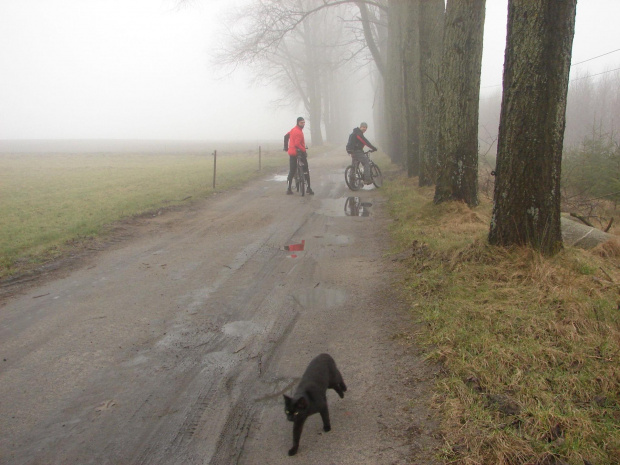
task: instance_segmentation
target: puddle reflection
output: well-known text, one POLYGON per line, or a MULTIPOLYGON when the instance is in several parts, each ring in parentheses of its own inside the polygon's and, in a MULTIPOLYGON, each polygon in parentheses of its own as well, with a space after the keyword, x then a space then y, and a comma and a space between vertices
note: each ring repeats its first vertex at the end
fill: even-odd
POLYGON ((358 197, 348 197, 345 202, 344 209, 346 216, 355 216, 366 217, 370 216, 370 207, 372 207, 372 203, 368 202, 364 202, 358 197))
POLYGON ((319 287, 297 295, 298 302, 302 305, 303 308, 326 308, 328 309, 337 307, 343 304, 346 300, 346 293, 342 290, 338 289, 322 288, 319 287))

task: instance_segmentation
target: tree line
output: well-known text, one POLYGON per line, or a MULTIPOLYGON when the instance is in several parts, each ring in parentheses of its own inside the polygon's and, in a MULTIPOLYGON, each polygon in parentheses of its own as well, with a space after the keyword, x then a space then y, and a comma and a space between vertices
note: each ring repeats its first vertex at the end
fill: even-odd
MULTIPOLYGON (((369 74, 374 83, 374 121, 378 122, 379 141, 393 161, 403 166, 409 176, 418 176, 420 186, 435 185, 434 202, 461 201, 472 207, 478 205, 478 130, 481 64, 486 0, 283 0, 255 0, 234 15, 225 44, 218 54, 217 62, 222 65, 246 65, 254 68, 257 77, 279 87, 286 102, 302 102, 311 123, 312 143, 323 144, 323 126, 328 142, 341 135, 352 91, 350 77, 368 63, 372 64, 369 74)), ((569 72, 576 11, 576 0, 553 2, 542 0, 508 0, 507 35, 495 178, 493 214, 489 232, 489 243, 497 245, 526 245, 552 256, 562 248, 560 224, 560 179, 569 72)))
MULTIPOLYGON (((592 75, 580 71, 579 66, 572 65, 567 99, 566 120, 566 127, 564 141, 564 151, 573 151, 587 139, 591 139, 597 135, 609 135, 612 139, 616 139, 620 133, 620 70, 613 69, 592 75)), ((480 99, 479 138, 481 152, 490 154, 494 159, 495 153, 501 103, 501 84, 487 91, 480 99)))

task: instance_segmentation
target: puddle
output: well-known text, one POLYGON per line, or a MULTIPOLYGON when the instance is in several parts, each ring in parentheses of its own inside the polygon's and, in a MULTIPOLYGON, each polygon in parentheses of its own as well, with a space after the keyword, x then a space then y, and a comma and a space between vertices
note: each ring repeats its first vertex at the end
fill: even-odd
POLYGON ((287 179, 288 175, 276 175, 269 179, 269 181, 283 182, 287 181, 287 179))
POLYGON ((202 359, 203 365, 207 368, 229 368, 233 366, 237 363, 237 358, 232 354, 221 351, 216 352, 211 352, 205 355, 202 359))
POLYGON ((347 245, 352 243, 351 238, 346 235, 328 234, 318 236, 313 236, 319 244, 327 246, 342 245, 347 245))
POLYGON ((289 251, 303 251, 305 246, 305 240, 302 240, 301 243, 297 244, 286 245, 284 246, 284 250, 289 251))
POLYGON ((167 330, 161 338, 156 342, 155 347, 160 348, 169 349, 179 345, 183 338, 183 331, 185 330, 185 326, 181 324, 174 324, 171 328, 167 330))
POLYGON ((342 290, 317 287, 311 290, 297 296, 299 303, 304 307, 312 307, 333 308, 342 305, 346 300, 346 293, 342 290))
POLYGON ((143 355, 137 355, 137 356, 125 362, 121 363, 121 366, 126 367, 136 367, 136 366, 144 364, 150 360, 145 356, 143 355))
POLYGON ((321 205, 316 212, 316 213, 332 217, 345 216, 343 208, 343 198, 339 198, 337 199, 321 199, 321 205))
POLYGON ((370 209, 372 206, 372 202, 363 201, 358 197, 348 197, 345 202, 344 209, 346 216, 355 216, 366 217, 370 216, 370 209))
POLYGON ((225 324, 221 329, 223 333, 229 336, 238 337, 246 337, 261 332, 261 328, 257 325, 249 321, 236 321, 225 324))
POLYGON ((282 394, 293 395, 294 390, 301 378, 271 378, 264 378, 260 380, 262 382, 258 392, 254 391, 256 396, 254 399, 255 402, 269 402, 282 403, 282 394))
POLYGON ((318 214, 334 217, 349 216, 353 216, 366 217, 371 216, 371 212, 372 202, 364 200, 359 197, 354 197, 350 197, 335 199, 322 199, 320 208, 317 211, 318 214))

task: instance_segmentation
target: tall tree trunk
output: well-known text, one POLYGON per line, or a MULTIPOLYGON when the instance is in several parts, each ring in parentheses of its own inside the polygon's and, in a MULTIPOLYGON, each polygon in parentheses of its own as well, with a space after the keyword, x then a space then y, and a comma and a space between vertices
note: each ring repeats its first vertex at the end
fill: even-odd
POLYGON ((325 136, 326 141, 330 143, 341 143, 346 133, 346 129, 343 125, 343 120, 346 120, 342 111, 346 111, 340 75, 342 71, 330 66, 324 73, 324 77, 322 80, 323 112, 324 116, 325 136))
MULTIPOLYGON (((388 134, 385 108, 386 110, 385 85, 385 68, 382 75, 378 70, 374 73, 375 83, 375 95, 373 103, 373 119, 376 130, 376 137, 381 147, 387 148, 388 134)), ((379 27, 377 30, 377 40, 379 52, 385 62, 387 43, 387 27, 379 27)), ((380 24, 387 25, 388 21, 388 14, 385 10, 380 10, 378 19, 380 24)))
POLYGON ((425 0, 420 2, 419 40, 420 54, 420 103, 421 107, 420 114, 420 163, 419 186, 426 186, 433 185, 437 177, 437 157, 438 129, 440 125, 438 101, 439 97, 438 89, 439 71, 442 53, 445 4, 443 0, 425 0))
POLYGON ((407 172, 409 177, 419 176, 420 163, 420 101, 420 46, 419 39, 420 17, 420 0, 409 0, 405 3, 403 13, 400 18, 403 23, 401 30, 403 34, 402 40, 403 87, 405 102, 405 120, 406 140, 405 151, 407 172))
POLYGON ((439 156, 440 166, 435 193, 435 203, 450 200, 462 201, 471 206, 478 205, 478 115, 482 50, 485 10, 485 0, 448 0, 446 11, 444 34, 444 49, 440 74, 440 115, 443 120, 439 131, 439 156))
POLYGON ((405 145, 404 136, 406 132, 403 81, 403 72, 401 48, 402 44, 402 23, 400 19, 404 10, 405 0, 389 0, 386 78, 385 83, 385 110, 388 133, 388 140, 387 151, 392 162, 403 165, 405 161, 403 154, 405 145))
POLYGON ((374 74, 374 90, 375 90, 373 102, 373 122, 374 120, 376 138, 380 147, 385 149, 388 145, 386 113, 385 114, 386 107, 384 78, 376 71, 374 74))
POLYGON ((489 236, 490 243, 497 245, 528 245, 546 255, 552 255, 562 248, 560 220, 560 184, 562 149, 565 124, 566 102, 577 0, 550 1, 544 0, 509 0, 507 41, 503 82, 503 95, 499 134, 493 213, 489 236))
POLYGON ((322 123, 322 106, 321 83, 321 70, 320 61, 318 60, 316 42, 315 38, 318 28, 313 27, 310 23, 311 18, 306 18, 303 23, 303 34, 304 46, 307 59, 304 62, 304 71, 306 83, 308 101, 307 110, 309 113, 308 119, 310 123, 310 134, 313 145, 319 146, 323 145, 322 123))
POLYGON ((325 79, 322 79, 322 87, 321 94, 323 98, 322 110, 323 112, 323 119, 325 126, 325 141, 335 140, 334 135, 336 131, 336 126, 335 109, 336 103, 332 89, 335 85, 334 78, 334 73, 331 68, 325 71, 325 79))

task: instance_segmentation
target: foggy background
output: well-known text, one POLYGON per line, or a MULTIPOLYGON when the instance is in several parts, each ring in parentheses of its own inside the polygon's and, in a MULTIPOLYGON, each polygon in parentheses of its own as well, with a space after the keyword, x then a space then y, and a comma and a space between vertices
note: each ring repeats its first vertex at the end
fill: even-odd
MULTIPOLYGON (((275 89, 265 85, 252 85, 252 75, 241 66, 229 75, 213 65, 211 57, 220 39, 223 16, 235 4, 252 3, 247 1, 201 0, 180 3, 176 0, 0 0, 0 151, 14 139, 216 140, 279 141, 304 111, 299 104, 280 109, 273 103, 279 96, 275 89)), ((583 99, 577 104, 569 97, 569 106, 578 106, 584 121, 577 121, 568 109, 567 140, 579 140, 568 133, 592 125, 592 117, 601 116, 600 105, 608 105, 607 112, 618 114, 618 71, 609 72, 620 67, 620 0, 578 0, 573 53, 573 66, 570 80, 580 78, 583 99), (594 97, 591 86, 607 82, 611 90, 603 97, 594 97), (594 108, 585 113, 583 104, 594 108)), ((503 57, 505 45, 507 0, 487 0, 481 87, 481 151, 486 140, 491 146, 499 121, 503 57)), ((368 135, 371 141, 375 138, 372 116, 373 92, 369 81, 362 78, 369 73, 361 72, 348 83, 354 92, 349 120, 342 124, 351 129, 363 120, 370 123, 368 135)), ((619 126, 619 116, 609 124, 619 126)))

